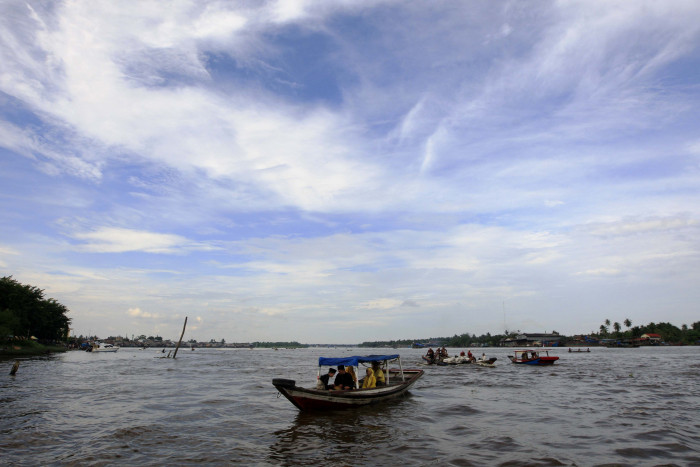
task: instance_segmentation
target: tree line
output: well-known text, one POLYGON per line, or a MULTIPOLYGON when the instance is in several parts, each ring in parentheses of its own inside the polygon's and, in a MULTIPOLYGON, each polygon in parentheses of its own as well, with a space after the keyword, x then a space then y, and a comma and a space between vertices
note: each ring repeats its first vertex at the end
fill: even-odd
POLYGON ((600 326, 597 336, 602 339, 608 338, 625 339, 638 339, 645 334, 658 334, 664 342, 678 344, 696 344, 700 342, 700 321, 692 323, 692 325, 683 324, 680 328, 670 323, 664 322, 656 323, 652 322, 646 325, 638 326, 632 326, 632 320, 626 319, 622 322, 627 329, 623 331, 620 322, 611 323, 610 319, 606 319, 600 326))
MULTIPOLYGON (((683 324, 680 328, 670 323, 663 322, 657 323, 652 322, 646 325, 638 326, 632 326, 632 321, 626 318, 623 322, 627 329, 622 331, 622 326, 619 322, 612 323, 607 319, 600 327, 599 332, 592 332, 586 335, 597 340, 613 338, 618 339, 638 339, 645 334, 658 334, 666 344, 682 344, 687 345, 700 344, 700 321, 694 323, 690 326, 683 324)), ((359 347, 406 347, 414 343, 443 345, 447 347, 498 346, 504 339, 516 337, 520 332, 507 332, 503 334, 493 334, 488 333, 478 336, 474 334, 465 333, 451 337, 444 337, 424 338, 409 340, 396 340, 363 342, 359 347)), ((562 344, 568 341, 574 341, 576 336, 568 336, 560 335, 562 344)), ((554 330, 551 334, 559 334, 554 330)))
POLYGON ((65 339, 67 337, 71 320, 67 316, 68 311, 67 307, 52 298, 46 298, 42 289, 34 286, 22 284, 9 276, 0 278, 0 336, 6 338, 10 336, 24 338, 36 337, 40 341, 48 342, 65 339))

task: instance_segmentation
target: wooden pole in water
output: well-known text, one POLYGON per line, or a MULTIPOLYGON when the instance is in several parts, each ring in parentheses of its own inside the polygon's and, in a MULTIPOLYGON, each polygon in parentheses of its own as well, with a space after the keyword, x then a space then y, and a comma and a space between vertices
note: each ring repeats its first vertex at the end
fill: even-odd
POLYGON ((173 355, 173 359, 176 358, 176 355, 179 348, 181 344, 182 339, 184 335, 187 322, 187 318, 186 316, 185 320, 180 338, 173 355))
POLYGON ((11 370, 10 375, 13 376, 15 375, 19 367, 20 363, 20 362, 18 359, 14 364, 11 370))

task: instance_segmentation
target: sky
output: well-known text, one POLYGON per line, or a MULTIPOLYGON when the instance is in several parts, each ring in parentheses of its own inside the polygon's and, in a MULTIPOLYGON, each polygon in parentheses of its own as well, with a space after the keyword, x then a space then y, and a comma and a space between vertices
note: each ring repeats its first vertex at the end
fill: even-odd
POLYGON ((597 331, 606 318, 614 322, 691 324, 700 318, 700 5, 698 1, 333 1, 74 0, 0 2, 0 274, 37 287, 69 308, 72 333, 108 336, 156 335, 177 340, 187 315, 186 339, 351 344, 361 342, 517 331, 574 334, 597 331))

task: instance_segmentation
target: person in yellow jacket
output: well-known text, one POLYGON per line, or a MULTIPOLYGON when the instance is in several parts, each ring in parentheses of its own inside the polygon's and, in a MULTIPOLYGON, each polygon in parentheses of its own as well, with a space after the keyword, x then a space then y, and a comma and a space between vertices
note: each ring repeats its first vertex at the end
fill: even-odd
POLYGON ((363 381, 362 388, 375 388, 376 386, 376 379, 374 375, 373 369, 368 367, 366 370, 366 375, 364 379, 363 377, 363 381))
POLYGON ((379 362, 373 362, 372 365, 373 373, 376 379, 377 385, 382 386, 386 385, 385 377, 384 373, 381 368, 379 362))

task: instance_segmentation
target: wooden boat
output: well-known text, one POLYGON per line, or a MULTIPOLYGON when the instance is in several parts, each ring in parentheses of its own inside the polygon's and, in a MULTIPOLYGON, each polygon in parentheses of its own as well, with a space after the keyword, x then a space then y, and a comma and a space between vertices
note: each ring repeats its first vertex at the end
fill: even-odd
POLYGON ((514 356, 509 355, 508 357, 512 363, 532 365, 553 365, 555 361, 560 358, 557 356, 549 356, 548 351, 539 351, 518 350, 514 352, 514 356), (543 352, 547 355, 540 355, 543 352))
POLYGON ((399 355, 370 355, 368 356, 355 356, 339 358, 319 358, 319 365, 318 378, 321 374, 321 367, 343 365, 347 367, 358 367, 356 374, 362 374, 359 370, 360 364, 371 364, 377 362, 384 366, 390 361, 398 361, 399 369, 393 369, 385 370, 386 385, 366 389, 334 390, 298 387, 294 380, 276 378, 271 381, 276 389, 298 408, 303 411, 343 409, 379 403, 404 395, 415 382, 425 373, 421 369, 402 369, 399 355))
POLYGON ((486 360, 481 360, 481 359, 473 361, 473 364, 480 366, 487 367, 495 367, 495 366, 494 362, 498 359, 494 357, 486 360))

